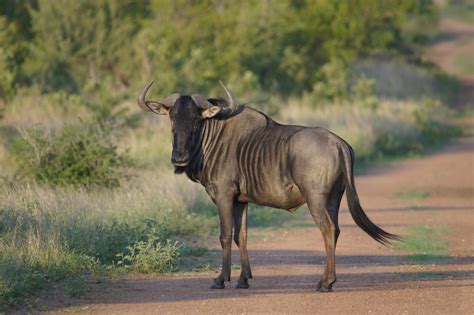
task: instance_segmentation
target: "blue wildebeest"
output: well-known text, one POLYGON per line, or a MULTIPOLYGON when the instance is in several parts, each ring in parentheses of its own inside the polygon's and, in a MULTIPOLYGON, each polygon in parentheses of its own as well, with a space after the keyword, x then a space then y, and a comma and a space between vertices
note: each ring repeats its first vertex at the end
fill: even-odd
POLYGON ((160 102, 146 100, 146 94, 154 80, 139 93, 138 104, 143 110, 162 115, 168 115, 171 121, 173 147, 171 161, 177 173, 185 173, 191 180, 201 183, 218 209, 220 221, 220 240, 223 250, 223 262, 221 272, 210 287, 216 289, 224 288, 224 281, 230 281, 232 236, 240 251, 241 273, 236 288, 249 288, 248 279, 252 277, 247 250, 247 216, 248 202, 287 210, 293 212, 299 207, 306 203, 315 222, 322 232, 326 254, 326 268, 317 286, 319 291, 331 291, 336 278, 335 269, 335 247, 340 231, 338 225, 338 213, 342 196, 345 190, 350 212, 356 224, 376 241, 385 244, 399 237, 383 230, 372 222, 363 211, 355 188, 353 174, 354 152, 348 143, 326 129, 279 124, 263 113, 247 107, 237 105, 235 98, 222 82, 228 99, 220 98, 207 99, 197 94, 190 95, 172 94, 160 102))

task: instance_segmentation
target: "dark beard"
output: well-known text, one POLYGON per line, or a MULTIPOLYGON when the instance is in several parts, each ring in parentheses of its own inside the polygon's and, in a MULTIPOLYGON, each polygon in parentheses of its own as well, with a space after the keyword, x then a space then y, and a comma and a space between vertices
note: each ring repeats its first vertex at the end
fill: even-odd
POLYGON ((185 172, 187 167, 188 166, 175 166, 174 169, 174 173, 177 174, 181 174, 185 172))

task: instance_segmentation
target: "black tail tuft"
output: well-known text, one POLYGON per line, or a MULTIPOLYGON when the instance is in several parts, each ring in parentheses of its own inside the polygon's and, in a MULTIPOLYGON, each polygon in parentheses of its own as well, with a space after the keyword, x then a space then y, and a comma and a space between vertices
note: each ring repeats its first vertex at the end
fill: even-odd
POLYGON ((353 172, 354 156, 352 148, 347 143, 346 146, 341 149, 344 160, 344 165, 343 170, 345 177, 346 195, 349 208, 352 217, 356 224, 364 231, 375 240, 383 245, 388 246, 393 241, 399 241, 401 240, 399 236, 385 231, 371 221, 361 207, 357 192, 355 188, 353 172))

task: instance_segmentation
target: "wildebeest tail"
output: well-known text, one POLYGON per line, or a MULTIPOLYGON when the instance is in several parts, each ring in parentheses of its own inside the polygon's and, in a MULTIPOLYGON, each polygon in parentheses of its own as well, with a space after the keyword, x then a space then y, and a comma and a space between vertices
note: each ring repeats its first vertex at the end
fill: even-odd
POLYGON ((352 148, 348 144, 344 143, 341 152, 343 156, 344 162, 343 170, 347 201, 351 215, 356 224, 376 241, 386 246, 390 244, 392 240, 400 240, 400 237, 385 231, 371 221, 361 207, 358 195, 355 186, 353 171, 354 159, 354 153, 352 148))

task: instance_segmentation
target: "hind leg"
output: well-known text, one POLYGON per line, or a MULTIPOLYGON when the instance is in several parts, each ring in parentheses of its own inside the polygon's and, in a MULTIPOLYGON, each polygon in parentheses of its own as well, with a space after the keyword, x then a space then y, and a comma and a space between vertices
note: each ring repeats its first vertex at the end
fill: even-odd
POLYGON ((326 208, 330 217, 332 221, 335 226, 335 246, 337 246, 337 242, 340 232, 338 221, 338 217, 340 206, 341 200, 344 193, 345 188, 343 183, 343 179, 341 176, 336 182, 333 188, 328 197, 327 202, 326 208))
POLYGON ((324 241, 326 256, 326 263, 325 270, 317 286, 318 291, 327 292, 332 291, 332 284, 336 281, 335 264, 335 255, 336 233, 336 227, 329 215, 326 207, 327 203, 327 194, 312 194, 307 200, 308 206, 311 214, 316 224, 321 231, 324 241))
POLYGON ((310 212, 316 224, 321 231, 324 241, 326 256, 326 263, 325 270, 317 286, 318 291, 327 292, 332 291, 332 284, 336 281, 335 264, 335 252, 336 244, 340 231, 338 225, 338 215, 340 203, 343 192, 343 187, 342 180, 338 179, 333 186, 329 193, 323 193, 319 192, 314 189, 309 190, 305 190, 305 195, 310 212))

